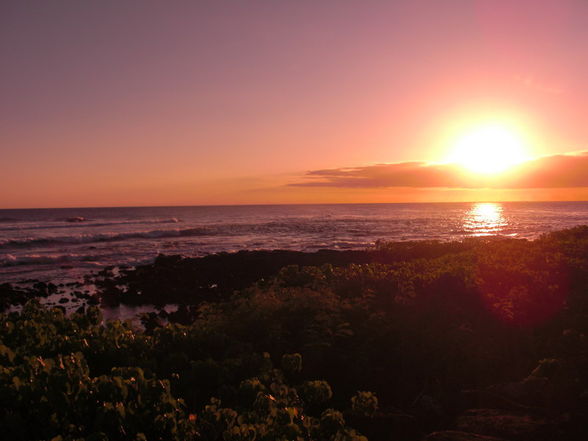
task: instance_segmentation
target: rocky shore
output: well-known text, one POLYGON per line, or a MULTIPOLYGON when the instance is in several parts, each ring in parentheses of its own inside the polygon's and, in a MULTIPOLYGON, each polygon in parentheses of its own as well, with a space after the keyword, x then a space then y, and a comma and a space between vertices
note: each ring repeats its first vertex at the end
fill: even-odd
MULTIPOLYGON (((99 376, 128 365, 142 369, 146 378, 169 380, 169 393, 186 407, 174 417, 185 432, 169 439, 232 439, 229 434, 255 432, 260 440, 286 433, 301 439, 397 440, 456 441, 580 441, 588 437, 588 295, 588 226, 548 234, 534 241, 494 238, 445 243, 437 242, 382 243, 370 251, 247 251, 194 258, 160 255, 153 263, 137 267, 111 267, 69 286, 38 282, 26 286, 0 285, 0 306, 6 311, 22 308, 23 313, 3 313, 1 337, 6 372, 16 374, 29 357, 59 358, 76 352, 88 362, 88 385, 99 376), (153 311, 141 314, 141 329, 127 323, 101 321, 94 304, 105 309, 127 305, 153 305, 153 311), (30 303, 31 299, 52 299, 43 313, 30 303), (256 389, 251 402, 243 387, 256 389), (260 402, 273 396, 270 408, 260 402), (164 307, 176 305, 171 313, 164 307)), ((127 415, 134 405, 127 395, 105 401, 128 407, 120 421, 126 432, 138 422, 127 415)), ((97 428, 87 423, 77 439, 98 431, 113 439, 131 439, 108 425, 97 428)), ((16 398, 23 389, 8 376, 0 377, 0 390, 16 398)), ((0 412, 0 426, 20 411, 16 399, 0 412)), ((63 433, 69 418, 61 408, 49 410, 64 419, 51 434, 63 433)), ((78 418, 92 418, 92 405, 86 403, 89 413, 78 418)))

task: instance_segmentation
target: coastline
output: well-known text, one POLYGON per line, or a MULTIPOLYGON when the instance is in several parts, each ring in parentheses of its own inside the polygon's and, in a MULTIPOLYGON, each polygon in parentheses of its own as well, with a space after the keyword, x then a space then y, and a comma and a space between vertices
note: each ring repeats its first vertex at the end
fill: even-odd
MULTIPOLYGON (((410 441, 460 440, 491 435, 506 441, 533 440, 580 440, 585 436, 583 391, 588 389, 585 312, 588 308, 588 225, 543 235, 534 241, 499 237, 470 239, 459 242, 424 241, 380 243, 376 249, 360 251, 325 250, 309 253, 290 251, 245 251, 194 258, 161 255, 152 264, 132 267, 108 268, 85 279, 96 287, 96 294, 89 294, 76 284, 68 287, 78 299, 43 307, 30 297, 50 298, 63 287, 40 283, 25 290, 1 284, 3 307, 11 295, 25 305, 16 312, 0 314, 0 338, 8 361, 9 382, 3 386, 14 399, 6 404, 5 418, 14 418, 15 411, 27 416, 31 411, 22 401, 20 373, 29 359, 55 367, 65 357, 72 389, 102 387, 101 400, 79 405, 85 394, 57 391, 73 402, 68 408, 88 409, 77 421, 90 421, 95 408, 114 401, 127 410, 117 417, 125 427, 135 427, 129 412, 150 412, 163 398, 137 403, 133 394, 119 395, 137 380, 165 385, 166 402, 174 402, 174 427, 201 435, 209 430, 225 431, 240 427, 239 418, 260 433, 309 432, 317 439, 331 439, 325 434, 342 433, 352 440, 401 438, 410 441), (104 319, 98 303, 104 311, 117 305, 124 308, 154 306, 153 310, 144 309, 137 322, 104 319), (64 304, 85 304, 66 316, 64 304), (291 408, 291 419, 271 416, 291 408), (227 423, 221 418, 228 414, 236 416, 227 423), (121 366, 134 374, 123 374, 121 366)), ((27 387, 48 390, 44 381, 64 374, 57 368, 27 387)), ((117 432, 106 424, 102 430, 117 432)))
POLYGON ((105 267, 98 271, 88 272, 78 279, 59 283, 30 279, 0 284, 0 312, 18 310, 30 299, 36 298, 49 307, 60 307, 68 314, 85 307, 99 305, 109 319, 136 319, 134 309, 140 312, 157 311, 166 316, 164 308, 191 307, 203 302, 219 302, 227 300, 234 293, 248 288, 260 282, 271 280, 287 267, 298 268, 329 266, 338 268, 353 265, 381 265, 393 267, 405 265, 413 261, 435 260, 461 254, 473 253, 470 258, 483 252, 487 245, 538 243, 552 237, 574 231, 585 232, 588 227, 580 226, 574 228, 544 234, 532 240, 500 236, 471 237, 453 241, 425 240, 390 242, 380 241, 370 248, 349 250, 322 249, 310 252, 291 250, 248 250, 214 253, 198 257, 160 254, 150 262, 134 265, 123 264, 105 267), (124 312, 116 311, 121 306, 124 312))
POLYGON ((469 237, 496 235, 533 239, 543 233, 588 223, 588 203, 572 202, 552 203, 404 204, 372 205, 309 205, 303 206, 142 208, 29 210, 12 212, 0 225, 0 282, 18 282, 24 279, 35 279, 46 282, 69 283, 92 271, 123 264, 134 266, 152 262, 159 254, 197 257, 223 252, 228 252, 278 249, 311 252, 322 249, 359 250, 374 246, 377 241, 458 240, 469 237))

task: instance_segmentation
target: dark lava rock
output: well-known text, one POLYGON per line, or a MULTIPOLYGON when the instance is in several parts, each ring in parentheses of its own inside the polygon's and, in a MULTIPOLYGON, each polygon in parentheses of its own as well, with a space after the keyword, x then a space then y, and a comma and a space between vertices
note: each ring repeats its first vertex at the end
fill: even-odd
MULTIPOLYGON (((236 291, 244 289, 259 281, 267 281, 279 273, 282 268, 293 266, 302 267, 329 264, 335 267, 352 264, 383 263, 392 263, 426 257, 437 257, 450 253, 462 252, 473 245, 465 243, 414 243, 394 243, 381 250, 366 251, 356 250, 341 251, 333 250, 320 250, 316 252, 306 252, 283 250, 240 251, 235 253, 219 253, 197 258, 186 258, 176 255, 159 255, 153 263, 132 268, 119 268, 120 273, 116 274, 112 271, 113 267, 108 267, 98 272, 94 281, 104 304, 148 304, 163 305, 173 303, 179 304, 196 305, 202 302, 218 302, 226 300, 236 291)), ((304 286, 305 280, 301 272, 291 271, 300 277, 286 277, 284 283, 288 286, 304 286)))
POLYGON ((0 313, 6 309, 11 305, 23 305, 30 298, 35 296, 36 291, 26 290, 12 285, 8 283, 0 284, 0 313))
POLYGON ((532 411, 532 408, 515 400, 512 396, 507 396, 493 390, 475 389, 462 391, 462 397, 465 408, 497 408, 518 411, 532 411))
POLYGON ((80 216, 73 216, 75 217, 70 217, 65 219, 66 222, 75 223, 85 222, 88 220, 84 217, 80 216))
POLYGON ((170 322, 182 324, 186 325, 192 323, 195 318, 196 311, 190 308, 185 305, 179 305, 178 310, 174 312, 167 314, 167 318, 170 322))
POLYGON ((49 288, 47 284, 43 282, 38 282, 33 285, 33 289, 36 291, 36 294, 42 297, 47 297, 49 294, 49 288))
POLYGON ((87 301, 88 305, 98 305, 100 303, 99 299, 95 296, 91 296, 87 301))
POLYGON ((386 441, 402 440, 406 441, 417 440, 421 439, 422 433, 416 418, 397 409, 377 411, 375 415, 371 416, 346 415, 346 419, 352 427, 356 428, 361 433, 371 440, 386 441))
POLYGON ((565 441, 559 434, 558 426, 555 422, 546 418, 533 415, 527 413, 496 409, 469 409, 457 419, 457 428, 465 432, 470 432, 483 435, 500 437, 514 441, 565 441))
POLYGON ((72 293, 76 298, 81 299, 86 299, 90 298, 90 295, 85 291, 82 293, 81 291, 77 291, 77 290, 72 293))
POLYGON ((490 436, 481 435, 473 433, 458 431, 449 430, 445 431, 434 432, 426 436, 422 441, 507 441, 503 439, 490 436))

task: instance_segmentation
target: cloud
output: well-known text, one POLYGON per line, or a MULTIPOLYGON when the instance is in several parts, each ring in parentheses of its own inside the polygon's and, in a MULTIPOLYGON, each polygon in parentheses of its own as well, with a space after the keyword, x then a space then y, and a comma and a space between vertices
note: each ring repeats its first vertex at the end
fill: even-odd
POLYGON ((500 189, 588 187, 588 151, 574 154, 556 155, 543 157, 523 163, 502 173, 494 175, 477 175, 466 171, 454 164, 431 164, 424 162, 407 162, 388 164, 381 164, 358 167, 316 170, 307 172, 301 181, 289 184, 289 186, 300 187, 376 188, 408 187, 413 188, 496 188, 500 189))
POLYGON ((557 155, 543 157, 523 164, 518 167, 520 172, 514 174, 512 180, 515 188, 557 188, 580 187, 588 187, 588 152, 580 152, 575 154, 557 155))

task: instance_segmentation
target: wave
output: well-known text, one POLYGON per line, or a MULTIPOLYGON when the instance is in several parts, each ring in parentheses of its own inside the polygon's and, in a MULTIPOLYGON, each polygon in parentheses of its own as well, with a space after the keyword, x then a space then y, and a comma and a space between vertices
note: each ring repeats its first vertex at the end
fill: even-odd
POLYGON ((315 224, 270 222, 262 224, 222 224, 182 229, 162 229, 142 231, 95 233, 84 233, 60 236, 42 237, 36 236, 25 238, 0 240, 0 249, 5 248, 48 247, 55 245, 82 244, 101 242, 111 242, 135 239, 152 239, 182 237, 209 236, 227 235, 232 236, 246 234, 277 234, 304 233, 325 233, 332 230, 332 226, 315 224))
MULTIPOLYGON (((198 236, 216 236, 269 235, 289 236, 294 235, 309 234, 314 235, 318 234, 325 235, 341 229, 329 222, 286 222, 272 221, 264 223, 247 223, 217 224, 181 229, 161 229, 123 232, 85 233, 74 234, 59 236, 35 236, 24 238, 0 240, 0 249, 13 248, 40 247, 50 247, 56 245, 70 245, 104 242, 112 242, 136 239, 148 239, 193 237, 198 236)), ((354 236, 367 234, 361 231, 356 231, 354 236)))
MULTIPOLYGON (((356 223, 325 221, 273 221, 262 223, 224 223, 185 228, 142 230, 120 232, 112 231, 99 233, 88 230, 71 229, 68 235, 33 235, 24 238, 0 239, 0 249, 61 246, 132 240, 153 240, 165 238, 209 237, 216 236, 235 237, 246 243, 251 239, 258 240, 259 236, 264 237, 263 242, 269 237, 293 240, 313 241, 318 235, 323 239, 340 240, 335 245, 340 248, 345 248, 356 242, 359 238, 366 240, 371 237, 404 240, 408 236, 415 239, 429 237, 471 236, 480 233, 506 235, 520 233, 520 229, 501 225, 484 228, 475 228, 465 224, 458 228, 452 228, 448 225, 443 226, 444 234, 436 234, 439 224, 431 223, 431 228, 426 229, 420 228, 407 229, 404 225, 392 222, 385 224, 373 223, 369 219, 361 229, 356 223), (73 235, 73 231, 80 232, 73 235)), ((175 218, 164 220, 150 220, 149 222, 125 221, 125 223, 165 223, 178 222, 175 218)), ((107 222, 106 226, 115 225, 107 222)))
MULTIPOLYGON (((94 223, 83 225, 86 226, 109 225, 143 224, 149 224, 172 223, 177 223, 181 221, 177 218, 173 217, 172 218, 162 219, 147 219, 143 220, 139 219, 127 220, 116 220, 112 222, 94 223)), ((66 222, 73 223, 84 223, 89 222, 92 220, 81 216, 72 217, 56 219, 56 221, 66 222)))
POLYGON ((27 226, 13 225, 9 227, 4 227, 0 228, 0 231, 27 230, 39 230, 48 229, 46 230, 59 229, 88 228, 93 227, 113 226, 122 225, 132 225, 143 224, 147 225, 156 224, 168 224, 173 223, 173 224, 181 222, 181 220, 177 218, 171 218, 167 219, 137 220, 125 220, 109 222, 94 222, 88 223, 88 221, 70 221, 62 219, 57 220, 60 222, 69 222, 65 225, 61 224, 51 224, 27 226))
POLYGON ((0 267, 8 267, 24 265, 47 265, 59 263, 76 262, 97 262, 101 256, 68 254, 56 255, 39 255, 35 254, 22 256, 17 257, 11 254, 7 254, 0 257, 0 267))
POLYGON ((63 219, 67 222, 74 223, 87 222, 88 220, 87 218, 80 216, 77 216, 73 217, 69 217, 65 219, 63 219))
POLYGON ((176 237, 199 236, 214 234, 212 231, 202 228, 190 228, 188 229, 162 230, 140 231, 136 232, 118 233, 81 234, 75 235, 48 237, 33 237, 21 239, 16 239, 0 240, 0 248, 6 248, 13 247, 17 248, 39 246, 47 246, 63 244, 80 244, 98 242, 105 242, 118 241, 132 239, 152 239, 168 237, 176 237))

